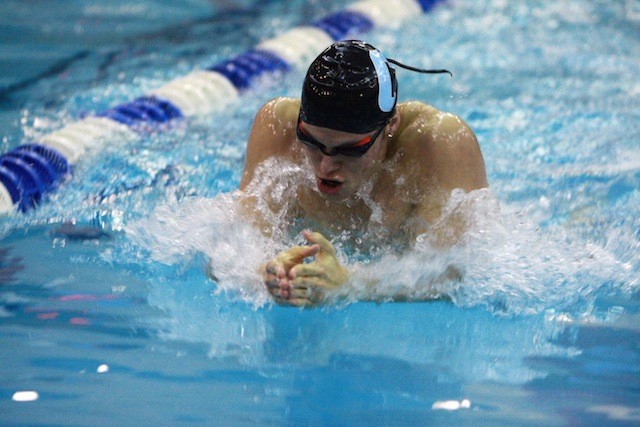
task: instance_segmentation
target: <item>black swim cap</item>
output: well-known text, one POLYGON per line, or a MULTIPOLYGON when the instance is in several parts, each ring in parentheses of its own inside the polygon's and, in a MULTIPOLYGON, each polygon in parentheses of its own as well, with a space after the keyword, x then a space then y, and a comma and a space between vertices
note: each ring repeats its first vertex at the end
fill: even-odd
POLYGON ((397 102, 397 82, 394 69, 389 66, 386 58, 375 48, 369 44, 356 40, 347 40, 334 43, 320 54, 310 65, 303 84, 300 115, 303 121, 312 125, 352 133, 363 134, 378 129, 393 116, 397 102))
POLYGON ((364 134, 381 128, 395 113, 398 86, 395 74, 395 69, 391 67, 390 63, 415 72, 433 74, 452 73, 445 69, 423 69, 410 66, 390 58, 386 58, 373 45, 357 40, 347 40, 334 43, 319 55, 312 63, 309 68, 303 84, 300 115, 304 122, 318 126, 353 133, 364 134))

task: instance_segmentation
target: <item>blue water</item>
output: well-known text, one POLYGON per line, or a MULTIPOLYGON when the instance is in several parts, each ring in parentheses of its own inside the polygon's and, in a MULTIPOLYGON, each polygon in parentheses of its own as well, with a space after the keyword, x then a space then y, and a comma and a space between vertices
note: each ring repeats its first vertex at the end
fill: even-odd
MULTIPOLYGON (((376 30, 367 39, 391 57, 419 66, 451 68, 455 77, 427 77, 399 70, 400 98, 421 100, 461 115, 477 133, 485 158, 491 190, 471 195, 479 204, 466 246, 446 255, 423 248, 401 257, 382 254, 369 263, 352 262, 382 279, 381 287, 419 292, 420 278, 430 278, 441 265, 452 262, 466 270, 463 282, 442 287, 449 300, 426 303, 370 303, 353 301, 310 311, 272 306, 255 285, 254 265, 262 247, 245 225, 229 214, 229 195, 237 187, 250 123, 261 103, 277 95, 297 96, 303 74, 299 71, 263 82, 226 109, 130 143, 116 141, 77 165, 73 179, 30 214, 0 218, 0 423, 8 425, 254 424, 377 425, 637 425, 640 421, 640 86, 640 6, 634 1, 482 2, 456 0, 399 28, 376 30), (15 391, 38 392, 37 401, 12 401, 15 391), (204 271, 210 261, 219 271, 219 283, 210 282, 204 271), (442 411, 442 402, 465 400, 469 407, 442 411), (68 220, 82 227, 74 238, 68 231, 68 220)), ((82 116, 131 99, 174 78, 246 50, 263 39, 344 6, 342 2, 204 2, 102 2, 68 2, 56 9, 53 2, 3 2, 0 11, 2 59, 0 63, 2 147, 3 151, 82 116)))

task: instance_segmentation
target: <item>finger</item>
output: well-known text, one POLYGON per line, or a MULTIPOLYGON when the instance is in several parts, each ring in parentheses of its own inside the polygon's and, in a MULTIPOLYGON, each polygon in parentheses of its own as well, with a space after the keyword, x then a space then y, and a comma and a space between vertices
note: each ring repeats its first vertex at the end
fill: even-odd
POLYGON ((311 295, 311 293, 310 288, 304 287, 294 287, 293 289, 292 287, 290 294, 289 299, 295 299, 306 298, 308 299, 311 295))
POLYGON ((265 270, 267 274, 270 274, 275 275, 277 272, 277 264, 274 260, 270 260, 265 266, 264 270, 265 270))
POLYGON ((335 255, 335 251, 332 244, 320 233, 306 230, 302 232, 304 236, 310 243, 316 244, 320 246, 321 250, 331 255, 335 255))
POLYGON ((280 280, 277 278, 275 276, 264 281, 265 284, 268 290, 278 288, 280 288, 280 280))
POLYGON ((293 267, 290 271, 288 275, 289 279, 294 279, 297 277, 310 277, 325 276, 326 270, 315 263, 311 263, 309 264, 299 264, 293 267))
POLYGON ((288 278, 279 278, 279 287, 282 289, 289 289, 292 287, 288 278))
POLYGON ((272 297, 276 299, 280 298, 281 299, 286 299, 290 298, 291 294, 291 293, 290 289, 283 290, 282 288, 278 287, 269 287, 267 289, 269 293, 272 297))
POLYGON ((291 298, 291 291, 292 291, 291 287, 287 286, 288 287, 281 287, 277 290, 276 291, 277 296, 287 299, 291 298))
POLYGON ((290 281, 293 289, 300 288, 329 288, 325 279, 318 277, 310 277, 300 276, 290 281))
POLYGON ((284 297, 280 295, 277 293, 270 294, 274 300, 280 304, 281 304, 290 298, 287 297, 284 297))
POLYGON ((289 299, 280 297, 274 295, 273 298, 275 302, 279 305, 286 306, 290 306, 291 304, 289 299))
POLYGON ((301 262, 306 258, 315 255, 319 252, 320 248, 315 245, 310 246, 296 246, 291 248, 283 253, 279 257, 287 270, 292 267, 292 266, 301 262))
POLYGON ((318 304, 324 300, 326 296, 326 294, 321 286, 310 286, 308 287, 297 287, 293 288, 289 299, 306 299, 314 304, 318 304))
POLYGON ((263 276, 269 278, 273 276, 278 277, 285 277, 286 271, 280 262, 276 260, 271 260, 266 264, 264 268, 264 272, 263 276))
POLYGON ((299 307, 311 307, 315 305, 312 301, 306 298, 293 298, 288 300, 287 299, 287 303, 292 306, 299 307))
POLYGON ((281 292, 278 290, 270 293, 271 297, 277 302, 280 303, 285 300, 288 298, 286 298, 281 296, 279 292, 281 292))

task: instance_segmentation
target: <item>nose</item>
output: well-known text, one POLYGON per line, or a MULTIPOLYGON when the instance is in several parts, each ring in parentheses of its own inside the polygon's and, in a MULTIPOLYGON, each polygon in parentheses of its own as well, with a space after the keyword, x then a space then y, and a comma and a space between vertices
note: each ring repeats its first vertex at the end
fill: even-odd
POLYGON ((335 172, 340 169, 342 162, 337 158, 340 156, 328 156, 323 154, 319 164, 319 170, 323 175, 327 175, 335 172))

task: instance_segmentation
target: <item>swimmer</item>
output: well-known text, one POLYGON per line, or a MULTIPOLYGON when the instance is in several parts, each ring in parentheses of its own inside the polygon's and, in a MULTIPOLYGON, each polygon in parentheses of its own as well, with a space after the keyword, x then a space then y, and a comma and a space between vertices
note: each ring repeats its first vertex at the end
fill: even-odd
POLYGON ((416 101, 398 104, 398 86, 393 65, 424 73, 441 73, 447 70, 420 70, 387 58, 370 44, 356 40, 336 42, 322 52, 311 64, 304 80, 301 99, 278 98, 265 104, 256 115, 248 142, 246 157, 240 188, 245 208, 265 231, 269 226, 257 206, 257 199, 264 201, 261 205, 277 211, 282 203, 267 190, 257 194, 250 192, 255 179, 260 179, 256 171, 270 159, 282 159, 299 166, 308 177, 289 189, 296 205, 287 211, 291 215, 310 219, 329 235, 324 235, 316 230, 302 232, 309 246, 296 246, 284 251, 265 263, 260 272, 268 291, 279 305, 312 306, 322 302, 327 293, 344 285, 350 277, 349 268, 339 261, 330 239, 354 225, 366 229, 376 224, 381 225, 393 236, 401 236, 408 248, 417 235, 428 233, 435 245, 451 247, 464 231, 464 224, 453 215, 443 220, 442 212, 453 190, 460 189, 466 192, 487 187, 484 160, 474 133, 458 116, 440 111, 432 106, 416 101))

